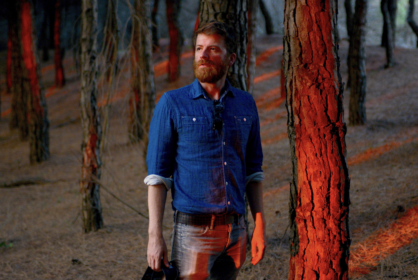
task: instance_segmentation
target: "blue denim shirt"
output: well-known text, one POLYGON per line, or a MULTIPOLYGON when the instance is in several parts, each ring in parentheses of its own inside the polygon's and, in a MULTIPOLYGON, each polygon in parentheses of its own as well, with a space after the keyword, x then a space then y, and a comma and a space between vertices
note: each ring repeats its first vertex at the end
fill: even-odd
POLYGON ((260 137, 260 130, 258 114, 254 100, 251 95, 244 91, 233 88, 227 80, 220 101, 225 106, 221 116, 224 123, 222 130, 212 130, 214 118, 214 101, 209 99, 197 79, 191 84, 179 89, 166 92, 161 98, 156 106, 150 127, 147 157, 148 173, 168 178, 172 176, 174 183, 172 190, 173 209, 192 214, 212 214, 233 213, 244 214, 245 210, 244 196, 246 184, 246 176, 262 171, 261 167, 263 158, 260 137))

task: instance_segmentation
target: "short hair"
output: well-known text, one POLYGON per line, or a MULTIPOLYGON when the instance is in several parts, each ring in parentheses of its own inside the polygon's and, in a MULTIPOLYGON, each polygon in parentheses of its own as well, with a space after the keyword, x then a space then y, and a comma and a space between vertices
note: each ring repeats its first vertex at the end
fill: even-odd
POLYGON ((215 20, 211 20, 211 21, 205 24, 200 27, 194 32, 193 39, 193 45, 195 49, 196 45, 197 36, 202 33, 206 35, 210 35, 217 34, 221 36, 224 40, 228 54, 236 53, 237 44, 236 35, 233 29, 223 22, 219 22, 215 20))

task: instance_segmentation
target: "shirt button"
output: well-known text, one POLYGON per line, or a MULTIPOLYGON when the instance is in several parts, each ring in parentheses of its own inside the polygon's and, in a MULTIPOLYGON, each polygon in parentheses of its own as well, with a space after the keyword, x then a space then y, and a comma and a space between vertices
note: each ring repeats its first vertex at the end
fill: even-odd
POLYGON ((196 118, 193 118, 194 123, 196 120, 196 118))
POLYGON ((230 201, 228 201, 228 205, 230 205, 230 201))
POLYGON ((223 141, 223 145, 226 145, 225 141, 224 143, 223 141))
POLYGON ((242 119, 245 121, 246 121, 246 118, 242 119))
POLYGON ((226 182, 226 185, 228 185, 228 182, 226 182))
POLYGON ((227 164, 227 162, 224 162, 225 167, 227 164))

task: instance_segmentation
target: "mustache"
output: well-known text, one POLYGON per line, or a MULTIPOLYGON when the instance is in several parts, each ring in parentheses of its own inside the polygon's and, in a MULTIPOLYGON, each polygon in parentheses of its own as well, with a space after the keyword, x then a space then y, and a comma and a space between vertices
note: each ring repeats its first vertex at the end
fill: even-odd
POLYGON ((199 66, 203 64, 215 65, 215 63, 209 60, 207 60, 201 59, 203 60, 199 60, 196 64, 199 66))

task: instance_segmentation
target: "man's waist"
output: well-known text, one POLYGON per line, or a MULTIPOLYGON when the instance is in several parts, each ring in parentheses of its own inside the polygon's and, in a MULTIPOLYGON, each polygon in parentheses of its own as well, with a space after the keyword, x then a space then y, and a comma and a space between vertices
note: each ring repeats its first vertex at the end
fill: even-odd
POLYGON ((201 226, 209 226, 213 229, 213 226, 233 224, 234 223, 239 223, 240 218, 244 215, 238 214, 191 214, 185 213, 178 211, 174 212, 174 222, 188 225, 201 226))

